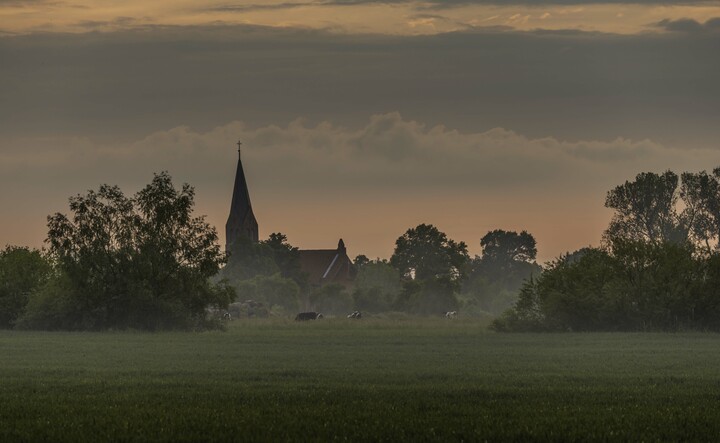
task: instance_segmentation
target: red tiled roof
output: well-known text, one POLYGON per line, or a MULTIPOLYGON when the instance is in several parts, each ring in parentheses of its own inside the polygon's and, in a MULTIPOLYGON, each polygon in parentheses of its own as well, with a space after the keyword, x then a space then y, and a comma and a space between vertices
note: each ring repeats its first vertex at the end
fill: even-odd
POLYGON ((300 258, 301 271, 308 274, 308 283, 315 285, 319 285, 327 283, 338 283, 346 285, 352 281, 351 270, 352 263, 347 255, 343 245, 343 249, 303 250, 299 250, 300 258))

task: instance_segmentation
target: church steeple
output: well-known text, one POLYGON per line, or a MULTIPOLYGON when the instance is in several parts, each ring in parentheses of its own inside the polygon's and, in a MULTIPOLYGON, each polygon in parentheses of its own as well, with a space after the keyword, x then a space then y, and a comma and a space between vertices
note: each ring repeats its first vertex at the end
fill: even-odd
POLYGON ((230 213, 226 225, 226 251, 230 250, 232 245, 241 237, 245 237, 254 242, 259 241, 258 224, 253 213, 248 189, 243 168, 240 149, 242 143, 238 140, 238 161, 234 185, 230 213))

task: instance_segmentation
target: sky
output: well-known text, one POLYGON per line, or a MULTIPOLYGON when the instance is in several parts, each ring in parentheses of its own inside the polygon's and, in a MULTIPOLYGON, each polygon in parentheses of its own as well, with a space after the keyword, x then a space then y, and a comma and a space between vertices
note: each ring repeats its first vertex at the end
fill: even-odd
POLYGON ((217 227, 223 244, 237 157, 237 139, 243 140, 243 161, 261 237, 280 231, 301 248, 334 248, 342 236, 351 255, 390 258, 396 238, 420 223, 432 223, 453 239, 467 242, 471 254, 480 254, 480 238, 491 229, 527 230, 536 237, 540 262, 588 245, 597 245, 612 213, 603 206, 607 191, 642 172, 711 170, 720 163, 720 1, 658 0, 304 0, 206 1, 0 0, 0 244, 43 246, 47 214, 68 211, 67 198, 106 183, 119 185, 130 196, 150 181, 154 172, 167 170, 178 184, 188 182, 196 188, 196 211, 217 227))

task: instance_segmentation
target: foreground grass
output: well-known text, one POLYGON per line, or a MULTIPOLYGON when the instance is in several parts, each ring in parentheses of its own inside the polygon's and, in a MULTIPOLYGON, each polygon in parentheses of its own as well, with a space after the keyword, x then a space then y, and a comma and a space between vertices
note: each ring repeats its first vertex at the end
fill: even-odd
POLYGON ((497 334, 486 332, 484 324, 460 321, 350 321, 338 319, 320 322, 262 321, 234 321, 226 332, 145 334, 139 333, 60 333, 0 332, 0 441, 63 441, 334 440, 663 440, 716 440, 720 435, 720 334, 497 334))

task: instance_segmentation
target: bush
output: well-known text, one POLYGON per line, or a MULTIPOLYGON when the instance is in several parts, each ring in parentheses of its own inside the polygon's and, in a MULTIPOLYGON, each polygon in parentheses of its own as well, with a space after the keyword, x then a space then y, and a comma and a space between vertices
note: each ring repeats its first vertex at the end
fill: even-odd
POLYGON ((355 282, 355 290, 353 293, 355 308, 364 312, 381 312, 389 310, 396 299, 402 288, 402 284, 399 272, 387 263, 376 261, 374 262, 369 262, 360 267, 355 282))
POLYGON ((12 328, 25 309, 28 302, 29 294, 45 283, 50 275, 51 271, 51 265, 48 259, 39 251, 23 247, 9 246, 0 252, 0 328, 12 328))
POLYGON ((616 240, 609 251, 598 249, 589 249, 571 259, 563 257, 550 264, 538 278, 524 285, 517 303, 493 323, 493 328, 500 331, 567 331, 636 331, 641 330, 674 331, 689 329, 720 329, 720 292, 717 288, 720 281, 720 259, 719 255, 699 256, 691 245, 686 243, 653 243, 642 241, 626 241, 616 240))

